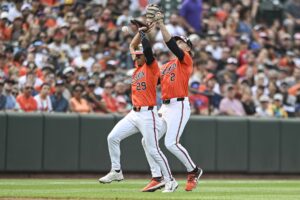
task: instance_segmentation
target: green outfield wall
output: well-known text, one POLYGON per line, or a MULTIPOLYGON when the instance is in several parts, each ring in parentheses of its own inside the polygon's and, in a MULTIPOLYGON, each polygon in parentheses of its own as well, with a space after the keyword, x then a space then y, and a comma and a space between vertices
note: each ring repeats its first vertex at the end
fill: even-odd
MULTIPOLYGON (((87 115, 72 114, 10 113, 0 112, 0 172, 107 172, 110 168, 110 163, 106 138, 110 131, 121 118, 120 116, 91 114, 87 115)), ((271 119, 191 116, 181 139, 182 145, 186 147, 194 161, 208 172, 265 173, 300 173, 300 119, 271 119)), ((123 171, 130 172, 148 172, 149 168, 147 164, 141 143, 141 134, 137 133, 121 142, 121 159, 123 171)), ((173 172, 185 172, 183 165, 171 154, 164 147, 164 137, 159 143, 168 158, 173 172)))

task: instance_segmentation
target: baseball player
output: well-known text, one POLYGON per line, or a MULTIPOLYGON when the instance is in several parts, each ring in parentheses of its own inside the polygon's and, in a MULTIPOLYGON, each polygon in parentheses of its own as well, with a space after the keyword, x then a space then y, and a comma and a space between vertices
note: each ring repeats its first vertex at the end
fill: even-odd
POLYGON ((162 128, 163 124, 162 120, 158 115, 156 103, 156 87, 159 77, 159 68, 157 62, 154 58, 150 44, 145 35, 146 27, 144 27, 139 29, 139 31, 132 40, 130 49, 132 54, 132 57, 135 62, 136 67, 132 77, 132 86, 131 84, 132 94, 133 110, 124 117, 113 129, 108 136, 108 145, 111 162, 112 163, 111 170, 107 175, 98 180, 102 183, 109 183, 113 181, 119 181, 123 180, 123 176, 120 164, 120 141, 138 132, 142 132, 145 149, 148 151, 147 154, 154 162, 158 164, 164 178, 164 182, 161 182, 160 187, 165 186, 164 192, 174 192, 178 186, 178 184, 172 176, 167 159, 160 149, 158 143, 158 131, 162 128), (133 48, 138 46, 140 39, 141 41, 143 49, 133 50, 133 48))
MULTIPOLYGON (((197 185, 199 179, 203 172, 201 168, 197 167, 190 157, 186 149, 181 145, 179 141, 185 126, 190 116, 190 106, 188 98, 188 81, 193 69, 193 63, 191 55, 192 45, 191 41, 184 36, 178 36, 172 37, 165 27, 163 20, 163 14, 158 11, 155 15, 155 22, 161 31, 166 44, 173 54, 174 57, 160 68, 160 78, 162 93, 162 98, 163 104, 159 112, 161 114, 167 125, 167 129, 165 137, 165 147, 178 158, 185 166, 188 172, 187 181, 185 189, 187 191, 192 191, 197 185)), ((160 173, 159 165, 149 156, 147 156, 151 171, 153 176, 159 177, 160 173)), ((152 180, 143 190, 147 190, 148 186, 152 186, 160 183, 160 180, 152 180)), ((151 10, 151 5, 147 8, 151 10)), ((148 19, 149 22, 154 19, 148 19)))

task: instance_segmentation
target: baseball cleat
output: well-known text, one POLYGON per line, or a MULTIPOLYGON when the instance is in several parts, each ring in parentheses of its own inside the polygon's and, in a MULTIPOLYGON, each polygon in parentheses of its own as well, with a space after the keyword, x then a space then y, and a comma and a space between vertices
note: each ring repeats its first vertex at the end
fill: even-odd
POLYGON ((191 191, 197 187, 198 181, 203 173, 203 170, 200 168, 198 168, 198 171, 194 173, 188 173, 187 181, 185 190, 187 191, 191 191))
POLYGON ((124 178, 122 172, 123 171, 117 172, 113 170, 111 171, 105 176, 99 179, 99 182, 102 183, 111 183, 113 181, 122 181, 124 178))
POLYGON ((147 184, 142 190, 142 192, 153 192, 159 189, 160 189, 165 186, 165 184, 164 180, 163 180, 160 178, 152 178, 150 182, 150 183, 147 184))
POLYGON ((161 192, 166 193, 173 192, 178 188, 178 184, 176 180, 173 178, 173 180, 166 182, 165 187, 165 189, 161 192))

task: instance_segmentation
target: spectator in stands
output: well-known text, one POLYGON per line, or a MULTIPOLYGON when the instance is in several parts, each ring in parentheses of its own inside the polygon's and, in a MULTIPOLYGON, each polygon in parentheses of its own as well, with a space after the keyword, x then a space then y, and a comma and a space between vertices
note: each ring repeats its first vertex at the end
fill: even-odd
POLYGON ((288 92, 288 84, 285 82, 281 82, 279 90, 280 90, 280 92, 283 96, 283 104, 284 108, 287 112, 289 117, 293 117, 295 116, 296 100, 296 96, 290 95, 288 92))
POLYGON ((106 81, 104 85, 104 90, 102 94, 102 100, 103 102, 106 106, 108 111, 111 112, 119 112, 119 110, 118 106, 117 101, 113 96, 113 92, 114 86, 112 82, 106 81))
POLYGON ((91 107, 94 112, 98 112, 109 113, 104 105, 104 104, 101 100, 101 96, 96 94, 95 93, 96 82, 92 79, 90 80, 89 80, 87 85, 86 92, 85 96, 84 96, 86 100, 87 100, 91 107))
POLYGON ((260 104, 257 108, 256 106, 256 112, 255 116, 262 117, 271 117, 272 115, 272 114, 269 109, 270 105, 270 100, 268 96, 264 95, 263 95, 261 96, 260 96, 259 100, 260 104))
POLYGON ((273 102, 271 106, 269 108, 269 112, 270 112, 272 116, 279 118, 287 118, 288 116, 288 115, 284 108, 283 107, 283 103, 282 105, 283 99, 283 98, 282 94, 278 93, 276 94, 275 94, 273 98, 273 102))
POLYGON ((226 97, 221 100, 219 109, 221 114, 225 115, 234 116, 245 116, 246 114, 242 104, 241 101, 235 98, 235 93, 236 95, 235 89, 233 85, 230 84, 226 86, 226 97))
POLYGON ((67 112, 68 110, 69 104, 68 106, 68 101, 64 98, 63 93, 64 89, 64 81, 59 79, 59 80, 56 81, 55 88, 55 93, 50 97, 54 113, 55 112, 67 112))
POLYGON ((16 83, 12 80, 7 80, 5 85, 4 86, 4 90, 6 98, 5 110, 13 110, 17 109, 16 104, 16 99, 14 95, 12 93, 13 85, 16 83))
MULTIPOLYGON (((168 24, 166 24, 166 27, 169 32, 172 36, 181 35, 186 35, 186 34, 183 28, 182 27, 181 25, 180 27, 179 21, 180 23, 179 18, 180 20, 179 16, 175 13, 172 13, 170 17, 170 20, 168 24)), ((156 36, 156 41, 163 41, 163 37, 162 36, 161 31, 159 31, 156 36)))
POLYGON ((191 33, 196 32, 200 33, 202 29, 201 27, 203 26, 201 25, 202 19, 201 20, 202 13, 202 0, 184 0, 181 6, 180 13, 180 14, 182 18, 183 24, 188 31, 189 32, 191 33))
POLYGON ((0 110, 4 110, 5 109, 6 101, 6 97, 3 93, 4 84, 5 84, 4 80, 2 79, 0 79, 0 110))
POLYGON ((25 83, 22 90, 22 94, 19 95, 16 99, 21 111, 28 112, 36 111, 37 109, 37 103, 35 99, 34 99, 32 95, 33 89, 33 85, 31 83, 27 82, 28 83, 25 83))
POLYGON ((90 45, 86 44, 82 44, 80 48, 81 56, 74 59, 73 64, 74 66, 78 67, 82 67, 82 66, 86 68, 87 72, 90 72, 93 64, 94 64, 95 60, 94 59, 90 54, 91 54, 91 49, 90 45))
POLYGON ((70 111, 73 112, 84 113, 88 113, 92 111, 90 106, 86 100, 82 97, 84 91, 84 87, 80 84, 75 84, 73 87, 73 96, 70 100, 69 103, 70 107, 70 111))
POLYGON ((47 83, 43 83, 41 86, 41 90, 39 94, 34 97, 37 103, 37 110, 41 112, 51 112, 52 110, 52 105, 49 94, 50 92, 50 85, 47 83))
POLYGON ((300 29, 300 12, 299 14, 300 6, 300 1, 298 0, 290 0, 286 2, 285 10, 286 12, 284 13, 288 16, 287 17, 285 21, 286 26, 287 25, 290 30, 289 31, 291 34, 295 29, 295 31, 299 31, 300 29))
POLYGON ((131 109, 131 101, 130 97, 126 94, 126 85, 122 81, 118 81, 115 85, 115 96, 117 103, 118 109, 120 112, 120 113, 124 114, 128 113, 131 109))
POLYGON ((191 113, 194 114, 209 115, 209 102, 208 95, 204 95, 204 93, 201 93, 199 90, 200 83, 198 82, 192 82, 190 88, 190 93, 189 98, 191 106, 191 113), (191 90, 191 89, 195 89, 196 90, 191 90))
POLYGON ((215 115, 219 114, 219 106, 221 101, 223 97, 220 94, 220 87, 218 83, 217 82, 215 75, 208 73, 205 78, 204 81, 206 85, 206 87, 204 91, 204 93, 208 98, 209 102, 209 114, 211 115, 215 115))
POLYGON ((255 104, 253 100, 250 88, 249 87, 242 93, 242 97, 241 101, 246 114, 246 115, 250 116, 255 114, 256 110, 255 104))
POLYGON ((237 79, 237 76, 236 71, 238 63, 236 58, 231 57, 227 59, 227 64, 224 70, 218 72, 217 77, 220 84, 232 83, 236 83, 237 79))

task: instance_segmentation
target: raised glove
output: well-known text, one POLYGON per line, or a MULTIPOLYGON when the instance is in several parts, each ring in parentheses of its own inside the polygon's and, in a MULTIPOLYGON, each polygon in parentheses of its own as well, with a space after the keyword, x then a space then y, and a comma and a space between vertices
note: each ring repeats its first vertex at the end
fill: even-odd
POLYGON ((145 23, 139 20, 135 19, 131 19, 130 22, 136 26, 138 27, 136 28, 147 27, 148 29, 148 25, 145 23))
POLYGON ((147 6, 146 13, 146 18, 148 23, 152 23, 157 21, 163 19, 163 12, 161 8, 156 4, 151 4, 147 6), (161 13, 161 15, 157 16, 157 13, 161 13))
POLYGON ((144 28, 143 32, 147 33, 150 32, 153 27, 154 27, 153 24, 147 24, 137 19, 131 19, 130 22, 136 26, 137 26, 137 27, 140 31, 140 28, 144 28))

